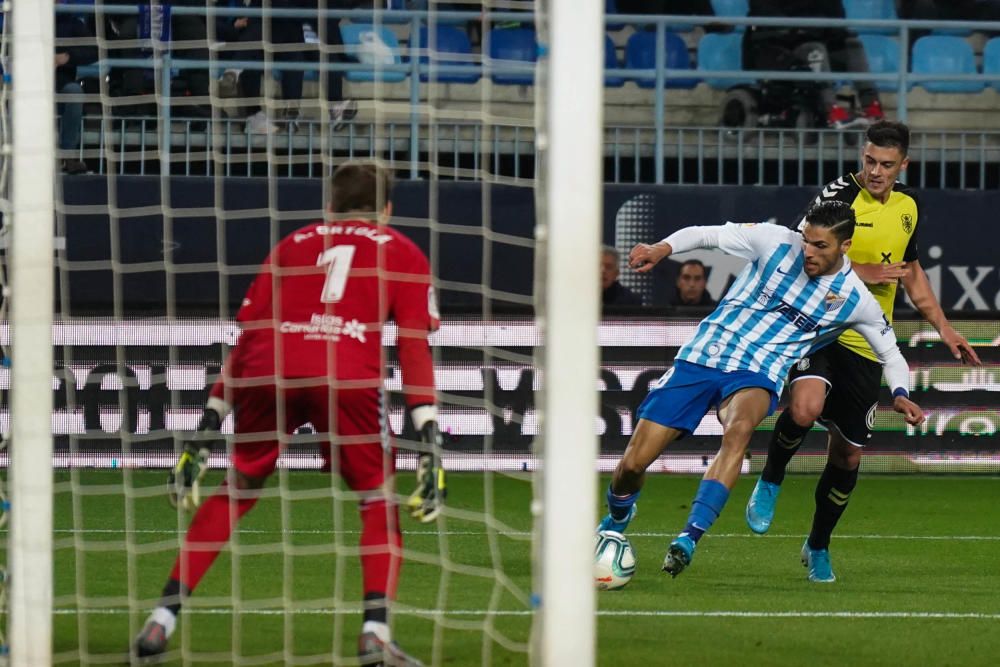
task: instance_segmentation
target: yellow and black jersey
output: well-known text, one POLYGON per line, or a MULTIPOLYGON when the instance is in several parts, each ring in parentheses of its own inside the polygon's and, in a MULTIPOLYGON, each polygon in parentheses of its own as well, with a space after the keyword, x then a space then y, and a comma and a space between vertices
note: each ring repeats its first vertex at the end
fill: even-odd
MULTIPOLYGON (((858 181, 854 174, 848 174, 827 184, 812 203, 833 200, 846 201, 855 210, 856 226, 851 248, 847 254, 853 263, 861 264, 909 262, 918 260, 917 230, 919 219, 919 207, 915 192, 904 184, 896 182, 887 200, 884 204, 872 196, 858 181)), ((867 285, 891 323, 897 284, 883 285, 867 285)), ((877 361, 877 357, 861 335, 849 329, 838 339, 841 344, 867 358, 877 361)))

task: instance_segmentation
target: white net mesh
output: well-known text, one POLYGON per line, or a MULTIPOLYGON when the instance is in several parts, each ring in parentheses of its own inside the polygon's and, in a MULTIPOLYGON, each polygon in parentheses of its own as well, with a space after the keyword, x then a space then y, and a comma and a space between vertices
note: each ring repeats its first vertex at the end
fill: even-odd
MULTIPOLYGON (((57 200, 58 323, 56 329, 55 664, 120 664, 163 591, 191 518, 166 503, 166 474, 198 423, 207 393, 241 333, 234 319, 244 293, 270 249, 289 232, 323 216, 332 170, 350 159, 375 158, 396 174, 393 225, 427 253, 444 314, 442 328, 431 337, 449 491, 447 508, 436 522, 421 524, 402 513, 403 565, 390 617, 393 640, 428 664, 520 663, 526 661, 532 620, 532 491, 536 330, 532 320, 532 241, 504 218, 511 201, 531 201, 534 172, 534 53, 517 63, 536 42, 531 3, 410 3, 377 3, 376 12, 343 9, 352 3, 266 0, 261 3, 184 2, 146 7, 109 2, 59 8, 80 33, 58 33, 57 49, 88 49, 60 102, 83 102, 78 142, 61 146, 60 165, 66 173, 57 200), (339 9, 328 21, 316 12, 339 9)), ((320 469, 325 436, 306 427, 285 438, 275 473, 183 607, 166 656, 183 664, 356 664, 364 608, 357 492, 320 469)), ((396 501, 412 491, 417 439, 404 406, 395 327, 384 330, 388 425, 398 436, 396 501)), ((212 495, 237 444, 231 415, 222 423, 227 445, 212 454, 202 496, 212 495)), ((64 125, 73 112, 60 107, 64 125)))

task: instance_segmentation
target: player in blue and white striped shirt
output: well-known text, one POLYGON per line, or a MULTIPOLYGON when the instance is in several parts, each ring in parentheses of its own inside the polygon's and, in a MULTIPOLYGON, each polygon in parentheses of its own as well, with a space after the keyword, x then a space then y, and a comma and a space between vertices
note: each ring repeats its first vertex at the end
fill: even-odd
POLYGON ((690 562, 697 542, 717 518, 737 480, 753 429, 776 408, 785 377, 793 363, 834 340, 849 327, 862 334, 877 354, 894 397, 893 408, 914 426, 924 421, 921 409, 908 398, 909 369, 897 346, 895 334, 877 302, 852 269, 846 254, 855 228, 854 210, 847 204, 838 201, 817 203, 807 214, 800 233, 772 224, 758 224, 684 228, 655 244, 638 244, 630 254, 630 266, 643 273, 671 254, 702 248, 715 248, 750 261, 712 314, 701 321, 694 337, 679 350, 674 365, 660 378, 638 409, 639 421, 626 450, 617 466, 607 495, 609 510, 598 529, 624 531, 635 512, 635 504, 644 481, 645 470, 672 441, 694 430, 706 413, 715 406, 723 431, 722 446, 699 486, 686 527, 670 545, 662 568, 676 577, 690 562))

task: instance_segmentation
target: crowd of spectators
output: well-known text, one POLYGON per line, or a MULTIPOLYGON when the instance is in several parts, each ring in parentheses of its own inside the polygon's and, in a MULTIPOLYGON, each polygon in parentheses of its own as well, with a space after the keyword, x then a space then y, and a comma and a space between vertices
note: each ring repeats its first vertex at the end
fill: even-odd
MULTIPOLYGON (((227 75, 231 95, 240 99, 248 133, 263 134, 296 124, 303 92, 303 70, 281 69, 281 63, 301 63, 321 56, 335 62, 345 60, 339 19, 244 16, 218 16, 210 26, 204 16, 172 13, 169 24, 172 58, 208 61, 211 52, 220 60, 251 62, 264 60, 266 47, 280 72, 280 101, 265 102, 262 69, 233 67, 227 75), (304 48, 312 40, 319 48, 304 48)), ((57 85, 61 113, 60 147, 67 152, 79 147, 83 93, 95 92, 81 88, 77 68, 105 58, 143 59, 150 54, 144 48, 138 15, 103 11, 112 8, 137 5, 139 0, 94 0, 97 13, 59 14, 56 33, 60 39, 75 38, 71 47, 57 47, 57 85), (95 39, 94 44, 81 44, 86 36, 95 39)), ((750 26, 743 33, 744 69, 775 69, 807 67, 817 71, 865 72, 868 68, 864 49, 854 32, 840 28, 809 29, 750 26)), ((108 103, 116 117, 156 117, 153 74, 148 67, 112 67, 107 78, 108 103)), ((896 9, 900 18, 948 20, 1000 20, 1000 0, 897 0, 896 9)), ((855 85, 858 101, 857 108, 839 103, 832 86, 820 86, 828 126, 840 129, 860 126, 883 118, 882 106, 873 82, 858 81, 855 85)), ((188 103, 172 107, 174 116, 204 121, 211 116, 212 74, 207 68, 181 68, 172 80, 170 94, 174 99, 189 98, 188 103)), ((749 17, 845 17, 841 0, 749 0, 749 17)), ((616 0, 609 8, 621 14, 714 15, 712 0, 616 0)), ((321 7, 336 9, 374 8, 388 5, 419 10, 429 5, 425 0, 388 3, 384 0, 268 0, 270 8, 315 11, 321 7)), ((344 96, 343 72, 329 71, 319 84, 335 131, 356 114, 357 104, 344 96)), ((204 6, 262 8, 262 0, 172 0, 169 4, 176 7, 204 6)), ((482 10, 479 2, 434 3, 436 9, 482 10)), ((491 9, 528 9, 532 3, 523 1, 491 4, 491 9)), ((79 161, 67 158, 63 163, 64 170, 72 174, 85 167, 79 161)), ((704 28, 708 31, 729 30, 733 27, 715 23, 704 28)))

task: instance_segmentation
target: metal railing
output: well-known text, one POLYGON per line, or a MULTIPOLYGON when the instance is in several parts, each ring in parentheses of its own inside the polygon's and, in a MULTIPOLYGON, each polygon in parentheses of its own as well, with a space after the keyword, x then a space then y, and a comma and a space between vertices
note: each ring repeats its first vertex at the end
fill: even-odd
MULTIPOLYGON (((216 117, 203 130, 199 120, 171 116, 170 78, 172 70, 237 68, 261 69, 268 73, 285 70, 349 71, 372 66, 342 62, 289 62, 220 60, 214 56, 205 61, 173 59, 166 44, 151 40, 152 59, 102 59, 99 67, 153 67, 158 84, 160 117, 127 121, 117 118, 85 118, 83 159, 98 158, 99 170, 126 173, 162 172, 214 175, 317 175, 334 156, 380 155, 413 179, 433 172, 445 178, 532 178, 537 148, 531 121, 453 120, 439 108, 432 117, 423 105, 428 85, 420 76, 478 70, 486 87, 492 86, 491 74, 533 71, 534 64, 492 60, 485 55, 465 66, 420 61, 428 52, 403 45, 404 63, 375 65, 376 72, 404 72, 409 92, 409 110, 402 119, 353 122, 342 133, 331 133, 321 121, 301 121, 296 132, 286 131, 264 137, 244 134, 242 120, 216 117)), ((653 81, 652 125, 609 125, 605 132, 606 180, 610 182, 813 185, 856 165, 858 135, 826 129, 681 127, 666 124, 666 82, 673 78, 747 79, 747 71, 684 70, 666 68, 665 41, 669 27, 676 24, 825 28, 896 31, 899 41, 899 73, 850 73, 851 80, 895 83, 897 119, 906 121, 910 86, 928 81, 973 81, 995 85, 996 79, 986 74, 916 74, 909 72, 910 36, 915 30, 951 29, 1000 31, 1000 23, 693 16, 612 15, 605 22, 654 27, 657 65, 651 70, 607 69, 607 76, 653 81)), ((1000 131, 914 131, 911 183, 925 187, 995 188, 1000 181, 995 165, 1000 154, 1000 131)), ((416 35, 423 19, 444 23, 483 21, 483 53, 488 52, 488 27, 495 22, 531 20, 524 12, 432 12, 412 11, 328 10, 329 16, 382 23, 385 17, 408 22, 411 35, 416 35)), ((174 7, 174 14, 205 14, 209 17, 262 15, 315 18, 316 13, 296 9, 208 8, 174 7)), ((783 81, 838 82, 846 77, 844 72, 753 71, 754 78, 783 81)), ((135 13, 135 7, 104 7, 104 13, 135 13)), ((57 11, 95 11, 90 6, 62 6, 57 11)), ((546 44, 538 47, 543 60, 546 44)))

